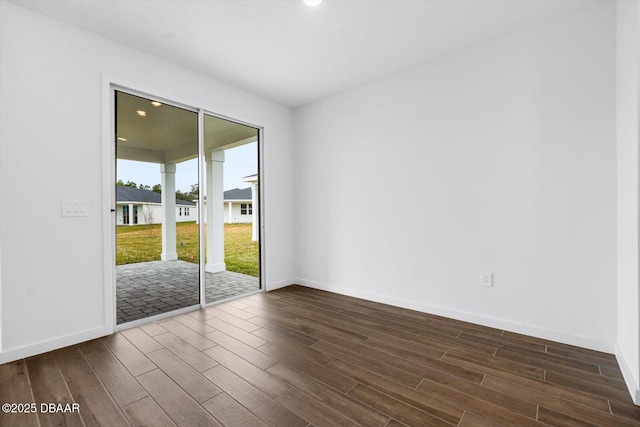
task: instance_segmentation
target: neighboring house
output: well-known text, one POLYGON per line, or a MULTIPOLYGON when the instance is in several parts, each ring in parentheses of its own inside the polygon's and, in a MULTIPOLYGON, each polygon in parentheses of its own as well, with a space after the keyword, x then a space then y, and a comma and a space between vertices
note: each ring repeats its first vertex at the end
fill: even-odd
MULTIPOLYGON (((164 215, 161 202, 161 194, 152 191, 136 188, 121 186, 116 187, 116 207, 117 225, 155 224, 159 224, 163 222, 164 215)), ((196 204, 192 202, 181 200, 176 200, 176 222, 188 222, 197 220, 197 213, 196 204)))
POLYGON ((253 217, 253 211, 252 190, 249 186, 248 188, 242 189, 235 188, 235 189, 224 191, 224 202, 225 206, 224 211, 224 223, 252 223, 253 217))
MULTIPOLYGON (((259 241, 259 224, 257 220, 259 215, 257 199, 259 190, 258 175, 254 174, 242 178, 244 182, 250 183, 251 187, 243 189, 236 188, 231 190, 224 191, 223 196, 223 215, 224 223, 241 223, 252 224, 252 241, 259 241)), ((207 202, 205 199, 205 209, 207 202)))
MULTIPOLYGON (((161 194, 151 191, 132 187, 118 186, 116 190, 117 220, 117 225, 155 224, 162 223, 163 213, 161 205, 161 194)), ((235 189, 224 191, 224 223, 252 223, 253 213, 252 188, 248 187, 244 189, 235 189)), ((197 203, 181 200, 176 200, 176 222, 182 222, 197 221, 197 203)))

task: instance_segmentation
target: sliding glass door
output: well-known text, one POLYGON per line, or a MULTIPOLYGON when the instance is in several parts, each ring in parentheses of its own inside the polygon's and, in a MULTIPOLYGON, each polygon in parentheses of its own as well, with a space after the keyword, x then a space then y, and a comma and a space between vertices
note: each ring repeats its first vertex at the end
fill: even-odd
POLYGON ((231 298, 260 289, 258 146, 259 129, 192 109, 179 107, 165 101, 115 90, 116 180, 115 220, 116 256, 116 321, 117 325, 173 314, 206 304, 231 298))
POLYGON ((208 114, 204 114, 204 139, 203 143, 205 176, 203 189, 206 196, 204 214, 204 263, 206 291, 205 298, 207 303, 226 299, 237 295, 260 290, 260 267, 259 230, 260 224, 258 202, 259 198, 258 165, 258 129, 208 114))
POLYGON ((193 189, 198 187, 198 113, 150 99, 116 91, 116 275, 117 325, 193 306, 200 304, 198 210, 193 189))

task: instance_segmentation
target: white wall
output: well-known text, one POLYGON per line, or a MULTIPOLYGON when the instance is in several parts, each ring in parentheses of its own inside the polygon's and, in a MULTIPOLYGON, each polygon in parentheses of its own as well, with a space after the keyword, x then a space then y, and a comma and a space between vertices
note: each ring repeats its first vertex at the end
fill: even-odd
POLYGON ((247 201, 239 202, 231 202, 231 211, 229 208, 229 203, 225 201, 225 223, 252 223, 252 215, 247 214, 243 215, 241 213, 241 204, 245 204, 250 205, 252 204, 251 200, 247 201))
POLYGON ((613 352, 616 333, 615 3, 604 3, 407 71, 294 111, 296 275, 299 283, 602 350, 613 352), (495 287, 480 287, 480 271, 493 271, 495 287), (409 213, 400 200, 412 200, 413 211, 409 213))
POLYGON ((268 288, 290 283, 293 276, 292 195, 292 115, 290 110, 151 56, 107 40, 4 1, 0 1, 0 191, 4 202, 0 207, 0 239, 3 244, 1 264, 2 296, 2 351, 0 362, 100 335, 105 331, 103 251, 103 215, 109 215, 109 207, 103 204, 103 172, 102 121, 102 79, 105 74, 190 101, 197 106, 265 128, 264 167, 266 281, 268 288), (91 214, 84 218, 61 218, 62 199, 87 200, 91 214), (38 209, 18 210, 13 207, 31 205, 37 193, 38 209))
MULTIPOLYGON (((224 223, 252 223, 252 219, 253 215, 241 215, 241 204, 245 203, 248 204, 252 204, 252 200, 237 202, 235 201, 231 202, 232 208, 229 208, 229 202, 227 201, 224 202, 224 223)), ((205 205, 206 207, 206 200, 205 205)))
MULTIPOLYGON (((2 307, 3 303, 2 292, 2 274, 1 267, 2 263, 0 262, 0 354, 3 350, 2 343, 2 332, 3 324, 2 307)), ((0 259, 1 261, 1 245, 0 243, 0 259)), ((1 206, 1 198, 0 200, 0 208, 1 206)))
POLYGON ((638 155, 640 100, 639 82, 640 74, 640 7, 636 1, 619 1, 617 12, 617 39, 618 43, 617 64, 617 134, 618 190, 618 242, 617 246, 618 264, 618 329, 616 354, 627 383, 636 404, 640 404, 640 356, 639 349, 640 341, 638 277, 638 155))

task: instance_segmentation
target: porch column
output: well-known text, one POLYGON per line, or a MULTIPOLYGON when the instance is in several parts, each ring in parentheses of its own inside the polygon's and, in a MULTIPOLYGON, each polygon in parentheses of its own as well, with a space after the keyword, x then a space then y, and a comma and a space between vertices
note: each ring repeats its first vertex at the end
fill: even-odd
POLYGON ((162 227, 162 245, 161 260, 166 261, 178 260, 176 249, 176 211, 175 188, 175 179, 176 165, 170 163, 160 165, 162 193, 161 194, 161 201, 164 212, 162 227))
POLYGON ((226 266, 224 256, 224 202, 223 181, 224 151, 215 150, 210 153, 207 160, 207 169, 206 173, 207 187, 207 200, 206 209, 207 221, 206 230, 207 256, 205 270, 212 273, 226 271, 226 266))
POLYGON ((252 192, 252 241, 259 241, 259 237, 260 233, 259 228, 259 208, 258 197, 259 185, 258 181, 254 181, 251 186, 252 192))
POLYGON ((134 205, 130 203, 128 206, 129 220, 128 226, 129 224, 130 226, 134 224, 133 217, 133 207, 134 205))

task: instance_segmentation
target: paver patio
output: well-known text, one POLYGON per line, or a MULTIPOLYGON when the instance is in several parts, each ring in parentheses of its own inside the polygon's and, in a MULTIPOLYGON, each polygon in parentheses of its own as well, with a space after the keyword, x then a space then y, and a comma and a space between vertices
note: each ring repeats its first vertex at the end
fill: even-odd
MULTIPOLYGON (((199 304, 199 272, 198 265, 184 261, 152 261, 141 263, 129 264, 116 266, 116 272, 117 324, 128 322, 194 305, 199 304)), ((259 278, 233 272, 227 271, 216 273, 206 273, 206 279, 205 294, 207 303, 218 301, 255 291, 260 289, 259 278)))

